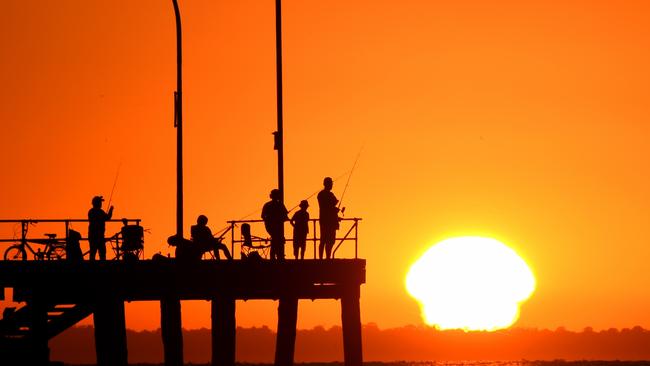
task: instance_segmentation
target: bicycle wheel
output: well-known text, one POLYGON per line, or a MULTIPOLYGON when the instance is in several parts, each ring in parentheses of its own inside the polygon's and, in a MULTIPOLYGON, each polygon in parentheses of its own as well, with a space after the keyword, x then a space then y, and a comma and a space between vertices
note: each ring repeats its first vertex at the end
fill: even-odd
POLYGON ((66 252, 65 251, 64 247, 58 246, 54 247, 52 247, 49 251, 47 257, 48 260, 56 260, 65 259, 66 252))
POLYGON ((25 250, 24 252, 22 245, 18 244, 17 244, 8 248, 4 253, 4 260, 24 260, 26 255, 25 250))

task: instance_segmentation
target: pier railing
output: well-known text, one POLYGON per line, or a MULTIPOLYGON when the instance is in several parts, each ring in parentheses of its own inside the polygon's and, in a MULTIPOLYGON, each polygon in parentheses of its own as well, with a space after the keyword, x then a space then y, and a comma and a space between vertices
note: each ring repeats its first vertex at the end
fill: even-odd
MULTIPOLYGON (((264 227, 263 220, 228 220, 229 228, 220 235, 225 238, 229 234, 231 243, 230 249, 233 254, 237 253, 236 247, 239 247, 241 253, 243 248, 241 248, 244 243, 244 238, 241 229, 241 224, 249 224, 251 227, 252 242, 256 248, 262 248, 270 246, 271 239, 264 227)), ((359 254, 359 222, 363 219, 354 217, 356 218, 340 218, 340 225, 332 253, 332 258, 336 257, 338 252, 339 257, 353 258, 357 259, 359 254)), ((318 253, 318 247, 320 240, 320 228, 318 224, 319 219, 309 219, 309 232, 307 238, 307 242, 312 244, 313 259, 317 259, 318 253)), ((287 222, 285 225, 285 239, 286 241, 285 254, 288 259, 292 256, 292 248, 293 238, 291 225, 287 222)), ((304 257, 309 257, 306 253, 304 257)))
MULTIPOLYGON (((86 241, 89 239, 85 236, 88 226, 88 219, 0 219, 0 225, 4 226, 9 225, 15 225, 13 236, 12 238, 5 237, 5 233, 12 229, 1 230, 0 239, 0 244, 8 243, 12 244, 7 248, 2 248, 0 254, 2 259, 13 259, 7 257, 12 247, 20 247, 20 258, 12 258, 15 259, 27 259, 26 255, 30 252, 36 260, 49 259, 62 259, 65 255, 65 251, 64 247, 69 234, 70 230, 74 229, 82 234, 81 240, 86 241), (30 244, 37 245, 36 250, 31 248, 30 244), (40 245, 46 246, 41 250, 40 245), (72 227, 79 223, 79 227, 72 227), (38 227, 37 224, 43 224, 38 227), (36 233, 33 232, 38 229, 36 233)), ((121 253, 119 249, 120 239, 119 235, 120 231, 118 227, 113 235, 107 228, 106 241, 112 248, 115 256, 119 258, 121 253)), ((107 220, 108 226, 112 223, 122 223, 133 224, 139 226, 142 220, 133 218, 121 218, 117 219, 107 220)))

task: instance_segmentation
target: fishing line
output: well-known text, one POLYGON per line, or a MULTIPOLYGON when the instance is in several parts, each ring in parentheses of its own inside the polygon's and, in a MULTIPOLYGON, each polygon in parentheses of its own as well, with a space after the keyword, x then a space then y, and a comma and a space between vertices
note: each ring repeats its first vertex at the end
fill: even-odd
MULTIPOLYGON (((357 155, 352 168, 349 175, 345 186, 338 204, 337 207, 340 208, 344 198, 346 192, 350 182, 352 176, 357 165, 359 159, 361 155, 363 148, 363 144, 357 155)), ((345 209, 345 206, 341 212, 344 213, 345 209)))
MULTIPOLYGON (((243 216, 236 221, 242 221, 255 214, 261 212, 261 209, 257 209, 243 216)), ((333 179, 333 181, 337 181, 349 174, 353 171, 349 170, 340 175, 333 179)), ((221 233, 225 233, 229 228, 230 230, 231 225, 229 225, 217 231, 214 236, 215 236, 221 233)), ((317 194, 321 189, 315 191, 305 198, 303 200, 308 200, 317 194)), ((289 213, 296 209, 300 205, 298 204, 291 208, 288 212, 289 213)), ((356 161, 355 164, 356 166, 356 161)))
POLYGON ((107 208, 110 208, 114 191, 116 187, 117 182, 119 177, 120 171, 122 164, 122 158, 121 158, 118 165, 116 175, 114 181, 109 198, 107 206, 107 208))

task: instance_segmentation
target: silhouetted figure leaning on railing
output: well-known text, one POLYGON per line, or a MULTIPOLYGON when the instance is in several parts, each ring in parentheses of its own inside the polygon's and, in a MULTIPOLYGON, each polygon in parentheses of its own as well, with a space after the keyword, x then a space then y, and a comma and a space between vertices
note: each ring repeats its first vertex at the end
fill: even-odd
POLYGON ((90 247, 90 255, 89 260, 95 260, 96 253, 99 252, 99 260, 106 260, 105 222, 111 219, 113 211, 113 206, 110 207, 107 213, 102 210, 102 203, 104 200, 102 196, 95 196, 92 200, 92 207, 88 213, 89 226, 88 229, 88 239, 90 247))

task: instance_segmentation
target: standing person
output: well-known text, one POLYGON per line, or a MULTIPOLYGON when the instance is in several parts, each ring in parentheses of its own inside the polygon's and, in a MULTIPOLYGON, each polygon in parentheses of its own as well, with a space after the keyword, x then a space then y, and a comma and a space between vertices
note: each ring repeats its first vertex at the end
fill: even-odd
POLYGON ((90 260, 94 262, 96 253, 99 252, 99 260, 106 260, 105 231, 105 222, 111 219, 113 211, 113 206, 109 206, 108 214, 102 210, 102 203, 104 200, 102 196, 95 196, 92 200, 92 207, 88 213, 89 226, 88 231, 88 238, 90 249, 90 260))
POLYGON ((307 200, 302 200, 299 205, 300 209, 291 218, 290 222, 294 229, 293 232, 293 241, 294 255, 295 259, 298 259, 300 253, 300 259, 304 259, 304 257, 306 246, 306 238, 309 231, 308 227, 309 219, 309 213, 306 211, 309 205, 307 200))
POLYGON ((285 206, 281 201, 281 195, 279 189, 273 189, 270 194, 270 201, 263 206, 261 218, 264 219, 265 227, 271 238, 271 260, 285 260, 284 247, 285 242, 284 233, 284 222, 288 220, 288 212, 285 206))
POLYGON ((324 189, 319 192, 317 196, 319 207, 319 219, 321 238, 319 249, 319 259, 323 259, 323 252, 325 249, 326 258, 330 259, 332 255, 332 250, 336 240, 336 231, 339 227, 339 220, 338 215, 339 209, 337 206, 338 200, 332 192, 333 184, 332 178, 326 177, 323 182, 324 189))

